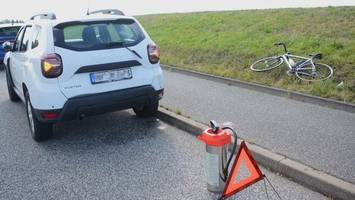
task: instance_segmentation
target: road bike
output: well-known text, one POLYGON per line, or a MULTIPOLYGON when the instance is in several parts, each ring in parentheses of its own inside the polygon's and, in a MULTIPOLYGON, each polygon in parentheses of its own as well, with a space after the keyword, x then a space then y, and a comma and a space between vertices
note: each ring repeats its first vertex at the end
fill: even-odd
POLYGON ((329 65, 315 62, 315 60, 319 60, 322 59, 322 54, 319 53, 314 55, 309 55, 309 57, 298 56, 290 53, 287 49, 285 43, 277 43, 273 45, 279 46, 283 46, 285 53, 281 55, 263 58, 253 63, 250 68, 253 71, 259 72, 266 71, 273 69, 280 66, 285 63, 289 69, 286 74, 292 75, 296 75, 300 79, 305 81, 309 81, 324 80, 329 79, 333 74, 333 69, 329 65))

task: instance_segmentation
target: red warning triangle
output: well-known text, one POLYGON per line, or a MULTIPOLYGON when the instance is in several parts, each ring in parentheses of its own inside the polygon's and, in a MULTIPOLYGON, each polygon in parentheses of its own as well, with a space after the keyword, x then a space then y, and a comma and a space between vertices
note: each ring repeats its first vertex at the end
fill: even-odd
POLYGON ((251 185, 263 179, 264 177, 256 162, 253 158, 251 154, 244 141, 241 144, 241 145, 233 165, 231 169, 231 173, 226 183, 223 194, 221 199, 225 199, 233 195, 251 185))

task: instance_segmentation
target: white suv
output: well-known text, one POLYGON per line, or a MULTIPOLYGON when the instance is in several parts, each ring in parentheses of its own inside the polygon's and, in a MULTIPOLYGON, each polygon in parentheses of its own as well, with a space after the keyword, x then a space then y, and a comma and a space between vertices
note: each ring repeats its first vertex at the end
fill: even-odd
POLYGON ((164 93, 163 76, 159 61, 160 51, 135 18, 126 16, 121 11, 115 10, 101 10, 90 13, 81 19, 76 19, 72 21, 60 21, 51 13, 35 15, 20 30, 14 43, 7 42, 2 46, 8 51, 4 59, 9 96, 12 101, 22 100, 26 106, 28 120, 33 139, 37 141, 45 140, 51 136, 53 124, 59 121, 78 119, 88 116, 112 111, 132 108, 137 115, 142 117, 156 115, 158 104, 164 93))

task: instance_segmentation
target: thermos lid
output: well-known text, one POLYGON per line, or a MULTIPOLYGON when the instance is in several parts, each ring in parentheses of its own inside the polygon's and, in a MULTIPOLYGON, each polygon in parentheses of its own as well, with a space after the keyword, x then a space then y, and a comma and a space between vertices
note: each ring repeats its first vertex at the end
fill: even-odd
POLYGON ((201 134, 202 135, 197 136, 198 140, 202 141, 207 145, 211 146, 220 147, 231 143, 231 134, 228 132, 221 129, 217 130, 218 131, 214 133, 211 128, 207 129, 201 134))

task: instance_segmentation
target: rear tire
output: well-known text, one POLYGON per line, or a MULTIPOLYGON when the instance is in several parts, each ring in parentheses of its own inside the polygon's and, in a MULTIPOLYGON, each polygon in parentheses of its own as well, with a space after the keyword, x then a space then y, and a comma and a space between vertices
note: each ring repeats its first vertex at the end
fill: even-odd
POLYGON ((53 124, 51 123, 46 123, 40 122, 34 114, 32 105, 31 104, 28 92, 26 90, 25 95, 25 102, 27 117, 32 138, 36 141, 39 142, 46 140, 52 136, 53 132, 53 124))
POLYGON ((138 117, 149 117, 156 116, 157 114, 158 109, 159 105, 159 100, 160 99, 156 98, 152 100, 151 100, 144 105, 140 107, 134 107, 133 109, 135 113, 138 117))
POLYGON ((329 79, 333 74, 333 69, 329 66, 325 64, 319 63, 314 63, 314 64, 316 71, 313 75, 312 72, 312 67, 311 63, 309 63, 299 68, 297 68, 296 71, 296 76, 300 79, 306 81, 316 81, 329 79))
POLYGON ((11 75, 9 69, 5 68, 7 87, 10 101, 15 102, 19 101, 20 99, 16 92, 14 90, 14 86, 12 82, 11 75))
POLYGON ((272 57, 267 57, 259 60, 253 63, 250 68, 253 71, 259 72, 266 71, 273 69, 279 66, 283 63, 283 59, 281 57, 277 57, 276 56, 272 57))

